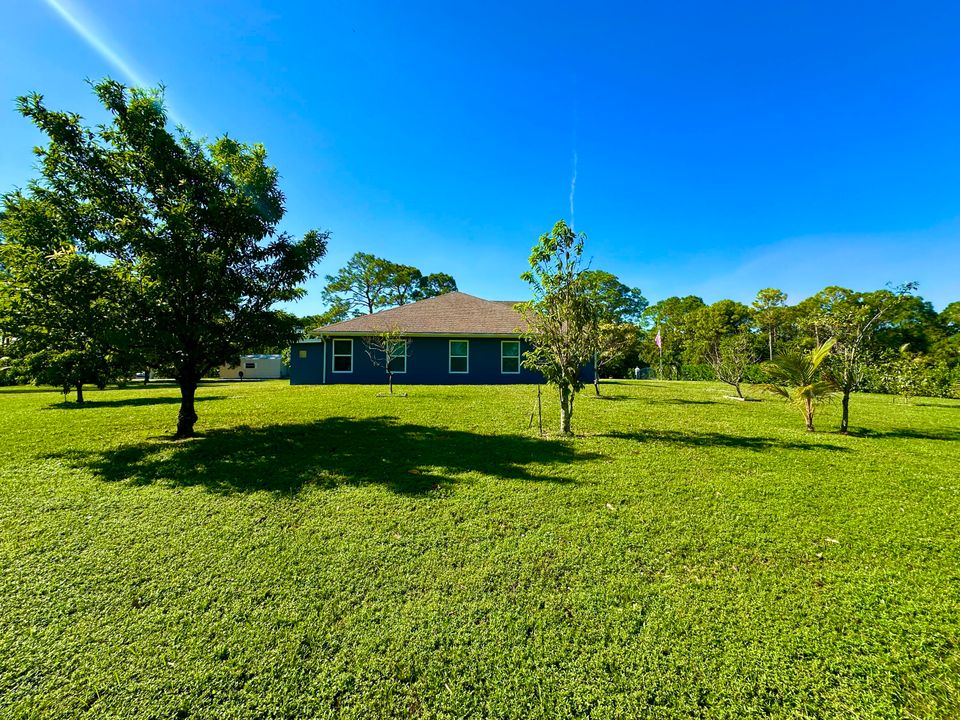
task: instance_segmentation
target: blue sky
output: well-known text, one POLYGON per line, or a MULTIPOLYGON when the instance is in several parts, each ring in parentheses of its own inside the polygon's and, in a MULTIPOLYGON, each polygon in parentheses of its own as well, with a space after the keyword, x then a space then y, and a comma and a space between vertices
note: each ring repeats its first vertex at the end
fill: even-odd
POLYGON ((23 185, 33 174, 31 148, 42 139, 13 109, 16 95, 39 89, 51 105, 101 119, 84 79, 110 76, 130 82, 166 85, 170 112, 195 134, 263 142, 280 171, 289 206, 284 228, 298 234, 312 227, 333 231, 329 252, 296 312, 319 311, 323 279, 358 249, 454 276, 463 291, 494 299, 523 299, 527 293, 519 277, 535 239, 561 217, 571 221, 571 185, 575 227, 587 233, 592 266, 612 271, 652 299, 698 293, 708 302, 727 297, 748 302, 761 287, 781 287, 795 302, 831 283, 867 290, 914 279, 938 309, 960 295, 960 3, 526 3, 208 2, 56 0, 73 24, 47 0, 25 0, 5 8, 0 34, 0 189, 23 185))

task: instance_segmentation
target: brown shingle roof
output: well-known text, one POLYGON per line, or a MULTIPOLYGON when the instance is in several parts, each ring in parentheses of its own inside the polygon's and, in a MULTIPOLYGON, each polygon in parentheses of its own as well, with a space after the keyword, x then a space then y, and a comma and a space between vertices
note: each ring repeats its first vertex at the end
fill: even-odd
POLYGON ((514 303, 510 301, 490 301, 460 292, 452 292, 446 294, 322 327, 314 331, 321 334, 368 334, 395 330, 410 335, 424 334, 433 335, 517 335, 527 328, 522 316, 513 308, 514 303))

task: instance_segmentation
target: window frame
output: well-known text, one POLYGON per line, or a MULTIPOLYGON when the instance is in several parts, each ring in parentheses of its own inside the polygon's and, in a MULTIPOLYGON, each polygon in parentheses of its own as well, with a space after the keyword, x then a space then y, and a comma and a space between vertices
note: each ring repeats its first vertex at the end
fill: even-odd
MULTIPOLYGON (((409 349, 409 341, 402 339, 397 341, 398 343, 403 345, 404 351, 403 359, 404 363, 402 371, 385 369, 385 373, 394 375, 407 373, 409 349)), ((394 361, 400 358, 398 358, 393 358, 394 361)), ((391 363, 388 360, 388 365, 391 363)))
POLYGON ((469 374, 469 357, 470 353, 469 348, 469 339, 450 339, 448 342, 448 374, 456 374, 461 375, 469 374), (454 356, 452 353, 452 346, 454 342, 459 343, 464 343, 466 346, 466 351, 465 355, 460 355, 454 356), (452 361, 454 357, 460 358, 464 358, 466 362, 466 369, 461 371, 462 370, 452 370, 452 361))
POLYGON ((501 340, 501 345, 500 360, 501 366, 500 370, 501 374, 519 375, 521 371, 521 364, 522 348, 519 340, 501 340), (505 359, 517 360, 517 369, 514 371, 508 371, 504 370, 503 363, 505 359), (517 354, 508 356, 504 354, 504 346, 509 343, 510 344, 515 344, 517 348, 517 354))
POLYGON ((244 368, 242 369, 256 369, 256 362, 254 361, 244 361, 244 368))
POLYGON ((331 338, 331 351, 332 363, 331 372, 335 374, 352 374, 354 369, 354 342, 353 338, 331 338), (350 357, 350 370, 336 370, 336 357, 350 357), (349 354, 338 354, 336 351, 336 344, 339 342, 348 342, 350 346, 349 354))

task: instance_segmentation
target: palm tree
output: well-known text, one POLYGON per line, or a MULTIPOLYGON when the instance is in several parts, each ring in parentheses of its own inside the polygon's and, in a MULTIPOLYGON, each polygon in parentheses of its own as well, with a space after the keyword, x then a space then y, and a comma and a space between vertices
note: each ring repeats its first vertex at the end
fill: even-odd
POLYGON ((819 367, 827 357, 836 341, 835 338, 831 338, 807 353, 795 352, 783 354, 765 364, 765 369, 773 382, 761 386, 764 390, 780 395, 797 406, 803 415, 807 431, 814 432, 814 413, 817 402, 827 398, 836 392, 836 386, 829 378, 822 375, 819 367))

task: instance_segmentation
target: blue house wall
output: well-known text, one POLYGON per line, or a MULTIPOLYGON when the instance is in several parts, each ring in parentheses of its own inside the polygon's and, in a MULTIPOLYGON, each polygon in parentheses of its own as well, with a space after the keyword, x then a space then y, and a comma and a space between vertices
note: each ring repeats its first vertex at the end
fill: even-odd
MULTIPOLYGON (((538 373, 521 367, 520 373, 501 373, 501 342, 507 338, 414 337, 408 340, 407 373, 394 373, 394 383, 400 384, 530 384, 542 382, 542 376, 538 373), (449 362, 449 340, 468 340, 468 373, 451 373, 449 362)), ((291 347, 290 384, 324 384, 324 362, 326 362, 326 384, 381 384, 386 382, 386 370, 371 363, 363 337, 345 338, 338 335, 337 339, 352 339, 352 372, 333 372, 333 343, 330 337, 323 342, 300 342, 291 347)), ((592 367, 583 370, 584 379, 592 382, 592 367)), ((521 355, 531 347, 521 340, 521 355)))

